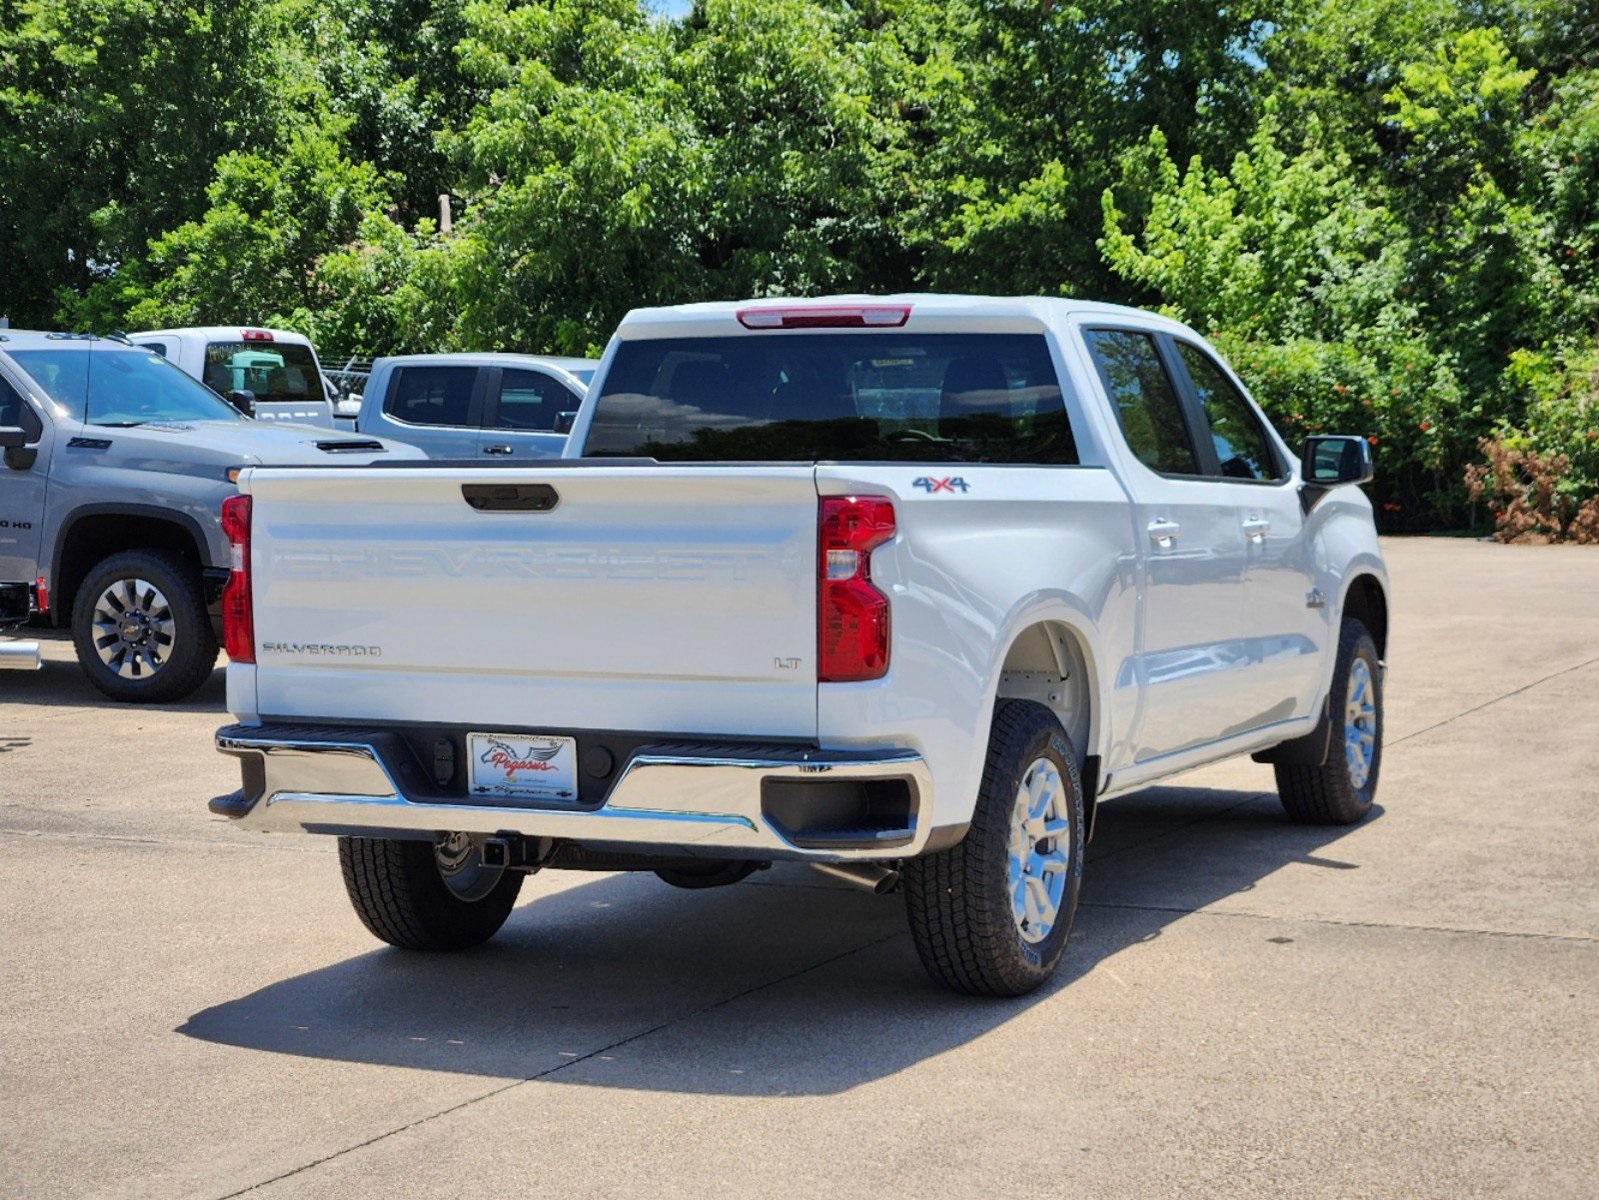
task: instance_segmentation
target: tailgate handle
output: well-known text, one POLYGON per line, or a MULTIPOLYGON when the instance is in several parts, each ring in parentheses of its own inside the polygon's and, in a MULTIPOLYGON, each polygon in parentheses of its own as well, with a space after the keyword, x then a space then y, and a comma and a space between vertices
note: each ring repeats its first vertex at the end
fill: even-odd
POLYGON ((481 512, 546 512, 554 509, 560 500, 556 491, 550 484, 462 484, 462 493, 465 500, 474 509, 481 512))

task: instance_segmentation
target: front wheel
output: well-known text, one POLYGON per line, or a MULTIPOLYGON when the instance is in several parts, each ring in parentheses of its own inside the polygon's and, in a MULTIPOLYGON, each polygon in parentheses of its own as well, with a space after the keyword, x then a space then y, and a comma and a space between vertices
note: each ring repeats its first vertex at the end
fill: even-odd
POLYGON ((458 951, 484 943, 500 929, 515 905, 524 873, 482 863, 481 842, 464 834, 448 834, 434 842, 373 838, 339 837, 339 859, 348 896, 360 920, 375 937, 399 948, 429 951, 458 951))
POLYGON ((921 960, 932 977, 953 990, 975 995, 1014 996, 1033 990, 1050 977, 1064 952, 1078 902, 1084 853, 1085 801, 1074 748, 1054 714, 1041 704, 1006 699, 996 706, 986 764, 970 831, 956 847, 907 862, 902 875, 912 935, 921 960))
POLYGON ((1371 811, 1381 763, 1383 726, 1382 668, 1374 642, 1363 623, 1347 618, 1342 622, 1330 702, 1331 737, 1326 761, 1320 766, 1277 764, 1275 772, 1279 795, 1289 817, 1298 823, 1339 825, 1358 823, 1371 811))
POLYGON ((136 551, 114 554, 96 565, 78 587, 72 614, 73 637, 79 664, 93 686, 114 700, 133 703, 161 703, 184 699, 210 677, 219 649, 208 617, 200 571, 190 560, 169 551, 136 551))

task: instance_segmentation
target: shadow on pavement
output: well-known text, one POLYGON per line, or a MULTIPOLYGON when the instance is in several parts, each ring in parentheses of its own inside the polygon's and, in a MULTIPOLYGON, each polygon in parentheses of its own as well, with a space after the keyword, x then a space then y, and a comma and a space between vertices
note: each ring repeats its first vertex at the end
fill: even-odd
POLYGON ((1076 928, 1059 974, 1048 988, 1018 1001, 979 1000, 945 993, 925 977, 906 932, 901 900, 832 886, 801 866, 781 865, 734 887, 698 892, 675 891, 648 874, 601 877, 523 905, 488 946, 456 956, 424 956, 383 948, 283 981, 193 1015, 177 1032, 219 1044, 316 1058, 518 1079, 558 1072, 551 1080, 672 1092, 744 1095, 830 1095, 888 1075, 979 1037, 1075 981, 1126 947, 1151 940, 1189 911, 1253 887, 1256 881, 1290 863, 1349 867, 1316 853, 1346 830, 1288 825, 1272 794, 1157 787, 1105 805, 1089 860, 1076 928), (714 1020, 680 1020, 714 1011, 714 1020))
POLYGON ((77 663, 70 634, 66 630, 23 629, 14 631, 19 639, 39 642, 46 657, 39 672, 0 672, 0 702, 27 707, 110 708, 152 712, 225 712, 226 673, 223 660, 196 692, 181 702, 156 705, 134 705, 111 700, 92 686, 77 663))

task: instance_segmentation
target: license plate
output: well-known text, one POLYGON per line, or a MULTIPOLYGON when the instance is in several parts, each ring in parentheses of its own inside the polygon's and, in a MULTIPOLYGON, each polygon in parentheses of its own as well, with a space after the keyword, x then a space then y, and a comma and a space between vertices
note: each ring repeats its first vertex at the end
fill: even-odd
POLYGON ((470 790, 473 795, 572 800, 576 798, 576 740, 571 737, 473 733, 467 735, 470 764, 470 790))

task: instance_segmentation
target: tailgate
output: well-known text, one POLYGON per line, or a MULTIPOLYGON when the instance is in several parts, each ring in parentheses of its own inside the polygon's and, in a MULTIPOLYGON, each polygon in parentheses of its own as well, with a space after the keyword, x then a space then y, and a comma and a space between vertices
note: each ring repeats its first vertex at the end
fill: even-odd
POLYGON ((374 719, 547 730, 588 729, 812 738, 816 735, 815 598, 817 499, 812 467, 612 467, 583 464, 561 469, 474 470, 467 468, 257 470, 244 481, 252 496, 257 711, 263 715, 374 719), (544 489, 554 489, 554 506, 538 511, 544 489))

